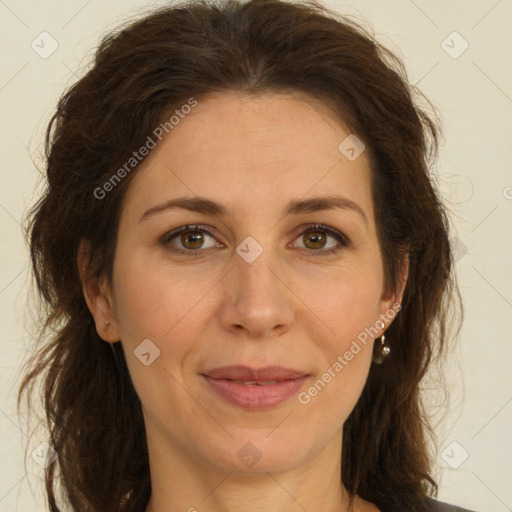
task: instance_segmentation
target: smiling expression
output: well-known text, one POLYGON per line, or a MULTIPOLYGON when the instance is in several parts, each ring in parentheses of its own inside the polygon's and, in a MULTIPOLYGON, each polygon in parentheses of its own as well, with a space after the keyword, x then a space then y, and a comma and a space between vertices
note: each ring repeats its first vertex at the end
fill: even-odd
POLYGON ((298 402, 296 394, 273 407, 255 411, 240 407, 221 397, 205 380, 202 374, 220 366, 240 365, 258 368, 277 365, 301 371, 310 377, 299 389, 304 390, 317 380, 350 346, 359 333, 376 322, 401 296, 383 297, 383 271, 372 202, 370 169, 366 151, 352 162, 337 149, 350 133, 322 103, 293 94, 249 96, 226 92, 208 96, 162 140, 141 165, 128 190, 121 216, 113 270, 111 342, 121 339, 134 385, 142 403, 150 453, 157 457, 157 448, 188 467, 204 465, 226 471, 287 470, 326 455, 328 447, 339 453, 342 426, 360 396, 371 365, 372 339, 308 406, 298 402), (133 354, 144 339, 161 352, 146 366, 133 354), (262 457, 252 469, 244 466, 239 453, 253 445, 262 457))

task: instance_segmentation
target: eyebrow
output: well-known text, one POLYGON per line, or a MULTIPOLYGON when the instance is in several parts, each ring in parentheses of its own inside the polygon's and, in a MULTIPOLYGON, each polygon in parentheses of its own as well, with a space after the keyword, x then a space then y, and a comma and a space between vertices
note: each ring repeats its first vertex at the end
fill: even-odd
MULTIPOLYGON (((283 212, 283 216, 317 212, 334 209, 351 210, 355 212, 361 216, 367 227, 369 222, 364 210, 355 202, 347 198, 340 196, 323 196, 303 200, 303 199, 290 201, 283 212)), ((170 200, 146 210, 141 217, 140 221, 150 216, 170 209, 179 208, 207 215, 226 217, 232 217, 233 213, 223 205, 212 200, 202 197, 181 197, 170 200)))

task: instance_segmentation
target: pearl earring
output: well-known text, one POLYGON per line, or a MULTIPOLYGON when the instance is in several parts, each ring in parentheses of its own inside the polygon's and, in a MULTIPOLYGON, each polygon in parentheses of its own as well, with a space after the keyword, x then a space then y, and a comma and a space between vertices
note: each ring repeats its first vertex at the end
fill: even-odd
POLYGON ((381 346, 378 348, 380 349, 378 353, 374 356, 373 361, 376 364, 382 364, 389 355, 391 349, 389 345, 385 343, 385 335, 383 334, 380 339, 381 346))

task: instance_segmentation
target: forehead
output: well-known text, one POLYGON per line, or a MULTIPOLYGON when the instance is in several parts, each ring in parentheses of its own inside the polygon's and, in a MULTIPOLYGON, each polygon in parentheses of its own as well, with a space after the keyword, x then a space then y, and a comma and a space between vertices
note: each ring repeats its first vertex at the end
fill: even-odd
POLYGON ((364 150, 356 160, 349 160, 339 147, 351 134, 350 129, 341 123, 329 107, 318 100, 302 94, 265 94, 256 96, 227 92, 212 94, 198 101, 197 105, 179 120, 139 167, 126 198, 128 203, 134 199, 145 206, 151 203, 184 195, 208 196, 223 202, 231 210, 249 214, 253 202, 270 207, 281 207, 285 201, 310 195, 341 194, 361 204, 372 218, 369 161, 364 150))
POLYGON ((228 151, 236 151, 238 157, 245 157, 249 162, 258 159, 276 161, 280 152, 282 161, 312 160, 320 153, 330 153, 339 156, 336 141, 343 134, 349 134, 350 130, 341 124, 330 109, 319 100, 300 93, 277 93, 257 95, 249 95, 233 92, 225 92, 212 94, 199 101, 197 106, 172 131, 175 146, 184 142, 188 145, 196 144, 201 151, 189 156, 195 159, 205 159, 212 153, 222 159, 229 158, 228 151))

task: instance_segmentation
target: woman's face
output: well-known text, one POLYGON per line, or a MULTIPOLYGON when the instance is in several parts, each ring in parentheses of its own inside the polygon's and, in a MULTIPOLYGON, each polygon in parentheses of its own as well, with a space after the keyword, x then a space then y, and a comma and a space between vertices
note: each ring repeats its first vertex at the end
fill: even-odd
POLYGON ((371 196, 369 160, 352 138, 345 140, 350 134, 321 104, 292 95, 269 94, 256 97, 224 93, 200 101, 151 152, 130 184, 120 221, 111 294, 112 317, 107 331, 98 312, 95 316, 100 334, 107 341, 121 340, 133 383, 142 403, 151 458, 171 456, 183 465, 239 472, 285 471, 320 458, 341 457, 341 428, 359 398, 370 370, 373 342, 383 331, 379 318, 386 320, 401 295, 383 298, 383 274, 371 196), (205 377, 215 369, 239 364, 257 370, 274 365, 296 370, 307 377, 300 380, 276 383, 266 390, 259 384, 237 384, 205 377), (191 209, 201 197, 210 202, 200 211, 168 205, 177 198, 190 200, 191 209), (339 201, 339 207, 326 206, 320 197, 339 201), (171 233, 187 225, 200 225, 180 234, 171 233), (213 202, 227 212, 223 214, 213 212, 213 202), (365 331, 374 335, 361 343, 365 331), (226 396, 216 390, 226 385, 226 396), (328 229, 311 226, 323 223, 328 229))

